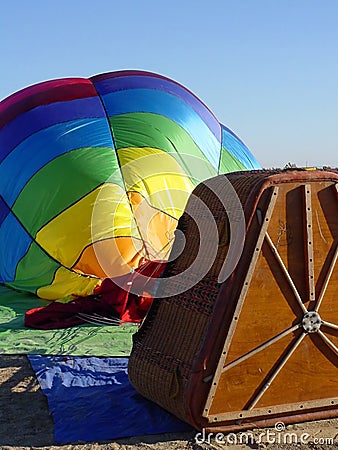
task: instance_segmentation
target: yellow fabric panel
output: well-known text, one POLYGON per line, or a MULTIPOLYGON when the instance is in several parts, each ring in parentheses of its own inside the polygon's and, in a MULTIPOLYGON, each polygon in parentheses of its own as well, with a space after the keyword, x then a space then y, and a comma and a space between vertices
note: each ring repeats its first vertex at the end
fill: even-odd
POLYGON ((80 258, 72 268, 78 272, 103 278, 110 277, 114 277, 129 273, 130 268, 138 268, 140 260, 144 258, 152 260, 157 259, 167 259, 173 242, 174 232, 177 225, 177 221, 169 216, 151 207, 143 198, 139 193, 131 192, 129 196, 137 225, 144 242, 130 237, 121 237, 101 240, 85 248, 80 258))
POLYGON ((147 250, 148 258, 152 260, 157 259, 167 259, 173 242, 174 234, 177 224, 177 220, 152 207, 139 193, 135 192, 129 193, 129 198, 134 212, 134 216, 138 225, 139 231, 145 243, 147 250))
POLYGON ((37 233, 36 240, 43 249, 65 267, 74 268, 80 273, 101 277, 111 277, 126 273, 133 267, 137 267, 140 259, 144 257, 151 259, 164 259, 168 257, 172 238, 178 219, 183 213, 189 195, 193 189, 193 184, 173 156, 154 148, 128 148, 118 150, 126 185, 131 192, 127 195, 124 188, 108 181, 64 211, 47 224, 37 233))
POLYGON ((129 273, 131 268, 137 268, 141 259, 146 256, 143 247, 143 243, 139 240, 134 239, 130 237, 120 237, 100 241, 93 244, 85 249, 78 262, 74 265, 73 269, 81 273, 90 274, 103 278, 114 277, 129 273))
POLYGON ((118 150, 118 155, 127 191, 135 191, 141 193, 144 198, 152 205, 156 208, 163 211, 177 219, 182 215, 187 202, 188 197, 194 187, 190 179, 184 170, 173 156, 161 150, 153 148, 146 147, 144 148, 123 148, 118 150))
POLYGON ((37 295, 42 298, 49 300, 55 300, 68 298, 68 301, 75 299, 70 295, 79 296, 84 296, 91 295, 96 286, 97 286, 101 283, 101 279, 87 277, 71 271, 61 266, 56 272, 53 281, 50 285, 42 287, 37 290, 37 295))
POLYGON ((37 233, 36 240, 50 255, 66 267, 72 267, 80 256, 84 249, 96 241, 113 237, 122 236, 139 236, 127 195, 118 185, 107 183, 93 191, 56 217, 37 233))

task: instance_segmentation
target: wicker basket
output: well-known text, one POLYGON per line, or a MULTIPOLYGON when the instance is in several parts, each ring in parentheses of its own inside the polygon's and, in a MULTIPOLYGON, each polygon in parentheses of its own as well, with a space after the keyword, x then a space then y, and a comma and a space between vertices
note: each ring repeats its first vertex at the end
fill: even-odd
POLYGON ((198 429, 225 431, 274 424, 279 419, 285 423, 336 416, 338 411, 338 307, 336 298, 338 290, 338 174, 333 171, 288 170, 241 172, 220 176, 198 186, 193 193, 178 226, 173 253, 179 255, 168 264, 158 295, 141 327, 135 335, 128 371, 131 382, 140 393, 198 429))

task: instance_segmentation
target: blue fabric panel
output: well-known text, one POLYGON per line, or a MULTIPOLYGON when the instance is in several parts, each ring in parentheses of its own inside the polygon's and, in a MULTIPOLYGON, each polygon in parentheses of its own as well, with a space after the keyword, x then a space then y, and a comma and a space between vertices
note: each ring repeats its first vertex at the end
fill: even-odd
POLYGON ((260 165, 252 154, 242 141, 230 130, 223 126, 222 127, 222 143, 223 147, 229 151, 234 156, 248 169, 260 169, 261 167, 260 165))
POLYGON ((38 170, 56 157, 75 149, 87 147, 113 147, 110 130, 107 124, 107 120, 105 119, 83 119, 60 124, 44 129, 29 137, 15 148, 2 163, 0 166, 0 193, 11 208, 17 197, 27 182, 38 170), (23 165, 21 161, 25 160, 27 163, 23 165), (25 154, 28 153, 29 157, 25 154))
POLYGON ((223 124, 221 124, 222 132, 222 136, 224 132, 231 134, 231 135, 244 145, 245 145, 241 139, 229 128, 227 127, 223 124))
POLYGON ((0 145, 1 151, 0 158, 0 162, 21 142, 31 135, 35 133, 58 123, 62 123, 84 118, 101 118, 106 117, 101 101, 99 97, 88 97, 90 98, 78 99, 66 102, 61 102, 44 105, 42 105, 20 115, 6 125, 0 132, 0 145))
POLYGON ((120 91, 106 95, 102 97, 104 103, 109 117, 127 113, 144 112, 162 115, 179 124, 192 138, 197 145, 205 155, 211 164, 217 169, 220 155, 221 144, 198 114, 184 102, 176 96, 160 91, 145 89, 136 89, 127 91, 120 91))
POLYGON ((32 239, 12 213, 10 213, 0 226, 0 242, 4 243, 7 242, 9 247, 2 245, 0 247, 0 282, 10 282, 14 280, 17 265, 20 260, 27 252, 32 241, 32 239))
POLYGON ((137 89, 150 89, 163 91, 175 95, 180 98, 198 113, 202 119, 208 126, 218 140, 220 136, 220 130, 219 123, 211 111, 192 93, 187 89, 177 83, 160 76, 132 75, 127 75, 125 76, 114 77, 95 82, 95 76, 93 81, 96 89, 100 95, 104 95, 122 90, 137 89))
POLYGON ((80 441, 87 442, 101 441, 133 436, 192 430, 191 426, 181 421, 155 404, 147 400, 137 393, 130 383, 127 375, 128 358, 69 357, 30 355, 29 360, 41 386, 42 390, 47 397, 50 410, 53 416, 55 427, 55 441, 60 444, 73 443, 80 441))

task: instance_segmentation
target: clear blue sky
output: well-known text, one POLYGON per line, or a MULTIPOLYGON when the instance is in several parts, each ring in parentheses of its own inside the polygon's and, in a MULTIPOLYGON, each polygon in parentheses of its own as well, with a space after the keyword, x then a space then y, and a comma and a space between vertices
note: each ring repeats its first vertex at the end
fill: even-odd
POLYGON ((99 73, 123 69, 142 69, 156 72, 174 79, 189 88, 213 111, 220 121, 232 129, 248 146, 264 167, 282 167, 289 162, 302 166, 322 165, 338 166, 338 0, 81 0, 0 0, 0 41, 1 67, 0 100, 24 87, 48 79, 72 76, 88 77, 99 73))

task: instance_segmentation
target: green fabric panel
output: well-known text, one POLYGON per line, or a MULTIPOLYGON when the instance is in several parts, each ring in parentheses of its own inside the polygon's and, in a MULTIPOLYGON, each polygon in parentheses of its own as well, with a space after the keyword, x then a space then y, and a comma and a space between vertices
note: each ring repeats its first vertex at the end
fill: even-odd
POLYGON ((24 315, 27 310, 38 307, 45 306, 50 302, 40 300, 34 295, 18 292, 0 285, 0 354, 32 354, 90 356, 129 356, 132 345, 132 336, 137 330, 137 325, 109 326, 86 324, 79 326, 64 329, 48 330, 35 330, 24 326, 24 315))
POLYGON ((123 186, 120 173, 116 154, 113 149, 101 148, 81 148, 62 155, 52 161, 40 170, 26 185, 13 206, 13 210, 30 234, 35 237, 37 232, 49 221, 69 206, 104 182, 115 173, 113 181, 123 186))
MULTIPOLYGON (((192 157, 197 158, 205 162, 207 159, 188 133, 178 124, 167 118, 156 114, 148 113, 130 113, 111 117, 110 122, 116 149, 132 147, 150 147, 160 149, 169 153, 178 160, 189 176, 194 174, 190 173, 192 157)), ((215 176, 215 171, 210 164, 210 169, 208 169, 208 175, 214 172, 211 176, 215 176)), ((202 175, 197 175, 198 179, 202 175)))
POLYGON ((52 259, 33 241, 28 251, 24 257, 20 261, 17 266, 15 280, 7 285, 16 289, 36 293, 37 287, 44 286, 51 284, 55 272, 61 265, 52 259), (40 276, 37 278, 37 273, 40 276))
POLYGON ((220 162, 219 173, 226 173, 244 170, 248 169, 236 158, 228 151, 222 146, 221 158, 220 162))

